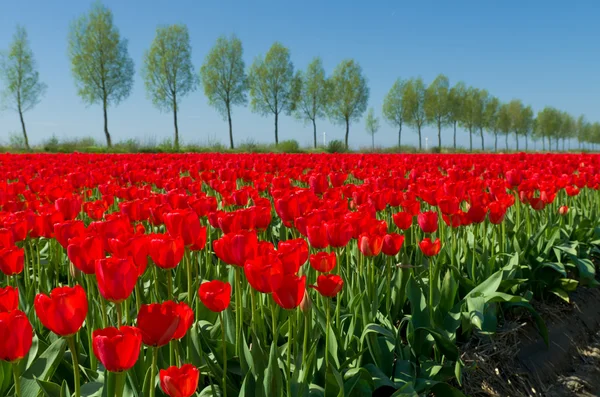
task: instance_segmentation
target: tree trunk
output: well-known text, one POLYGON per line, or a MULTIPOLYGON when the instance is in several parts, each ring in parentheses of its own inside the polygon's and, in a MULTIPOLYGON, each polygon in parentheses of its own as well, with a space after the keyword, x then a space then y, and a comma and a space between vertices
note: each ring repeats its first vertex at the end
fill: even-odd
POLYGON ((24 139, 25 146, 27 151, 31 150, 30 149, 26 128, 24 120, 23 113, 20 106, 19 105, 18 110, 22 127, 22 131, 24 139))
POLYGON ((481 148, 483 152, 485 150, 484 143, 484 138, 483 131, 480 127, 481 141, 481 148))
POLYGON ((314 147, 316 150, 317 146, 317 134, 316 121, 314 118, 312 121, 313 125, 314 141, 314 147))
POLYGON ((229 128, 230 148, 230 149, 234 149, 234 145, 232 127, 232 123, 230 106, 231 105, 227 104, 227 112, 229 128))
POLYGON ((275 122, 274 120, 275 128, 275 141, 276 147, 278 144, 278 112, 275 112, 275 122))
POLYGON ((454 138, 453 145, 455 151, 456 149, 456 139, 457 125, 457 121, 454 121, 454 138))
POLYGON ((372 135, 372 149, 374 152, 375 147, 374 142, 374 133, 370 134, 372 135))
POLYGON ((421 134, 421 127, 422 126, 418 125, 418 130, 419 146, 419 151, 423 150, 422 149, 421 134))
POLYGON ((494 131, 495 139, 494 147, 494 151, 497 152, 498 140, 498 132, 496 131, 494 131))
POLYGON ((515 131, 516 145, 516 149, 517 153, 519 150, 519 146, 518 133, 519 132, 515 131))
POLYGON ((174 138, 174 142, 175 150, 179 152, 179 135, 178 128, 177 113, 177 109, 176 96, 174 96, 173 103, 173 107, 174 127, 174 131, 175 133, 174 138))
POLYGON ((545 138, 542 134, 542 151, 546 152, 545 151, 545 138))
POLYGON ((438 120, 438 145, 439 151, 441 154, 442 149, 441 136, 441 121, 438 120))
POLYGON ((470 144, 470 151, 471 153, 473 149, 472 140, 472 127, 469 127, 470 144))
POLYGON ((508 132, 505 136, 505 141, 506 151, 508 151, 508 134, 509 136, 508 132))
POLYGON ((552 150, 552 146, 551 137, 549 134, 548 139, 548 151, 551 151, 552 150))
POLYGON ((528 151, 528 135, 525 135, 525 141, 526 147, 525 145, 525 150, 528 151))
POLYGON ((562 143, 562 150, 564 153, 565 149, 565 144, 566 138, 563 138, 562 143))
POLYGON ((106 139, 107 145, 109 148, 112 147, 112 143, 110 134, 108 128, 107 107, 107 101, 106 97, 104 97, 103 102, 103 107, 104 127, 104 131, 106 139))
POLYGON ((555 149, 558 153, 559 149, 559 139, 557 136, 555 145, 555 149))
POLYGON ((348 149, 349 131, 349 120, 350 119, 346 118, 346 124, 345 141, 345 145, 346 149, 348 149))
POLYGON ((399 126, 398 139, 398 148, 402 147, 401 146, 401 135, 402 129, 402 125, 401 122, 399 126))

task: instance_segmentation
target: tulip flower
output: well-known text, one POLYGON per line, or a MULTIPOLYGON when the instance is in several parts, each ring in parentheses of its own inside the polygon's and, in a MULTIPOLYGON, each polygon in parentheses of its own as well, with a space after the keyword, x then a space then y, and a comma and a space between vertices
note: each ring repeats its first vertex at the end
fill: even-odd
POLYGON ((55 209, 61 212, 65 220, 73 220, 78 216, 81 211, 82 205, 82 201, 80 197, 75 196, 67 198, 60 198, 55 201, 55 209))
POLYGON ((8 248, 14 246, 14 240, 13 235, 11 231, 5 228, 0 228, 0 249, 8 248))
POLYGON ((213 247, 216 255, 224 262, 228 264, 243 267, 247 260, 252 259, 256 256, 258 244, 257 236, 255 231, 239 231, 241 232, 227 234, 213 242, 213 247))
POLYGON ((190 364, 185 364, 179 368, 175 366, 172 366, 167 369, 161 369, 159 373, 160 383, 160 387, 165 394, 170 397, 190 397, 195 394, 198 384, 200 373, 196 367, 190 364))
POLYGON ((425 255, 431 257, 431 256, 435 256, 440 252, 441 246, 441 242, 439 238, 436 238, 436 240, 432 242, 430 238, 426 238, 419 242, 419 247, 423 253, 425 255))
POLYGON ((201 231, 201 224, 198 215, 191 209, 186 209, 182 210, 177 210, 164 214, 165 225, 169 234, 174 237, 181 237, 185 246, 190 246, 196 242, 201 231))
POLYGON ((324 252, 318 252, 318 253, 310 255, 310 266, 318 272, 327 273, 331 271, 335 268, 337 260, 335 252, 328 253, 324 252))
POLYGON ((94 354, 108 371, 116 373, 115 397, 122 397, 123 393, 125 377, 124 371, 131 369, 137 361, 139 356, 142 340, 142 336, 141 332, 138 328, 129 326, 122 326, 118 328, 111 327, 97 330, 92 333, 92 345, 94 354))
POLYGON ((273 292, 273 299, 279 306, 285 309, 293 309, 299 306, 303 299, 306 289, 306 276, 299 277, 292 274, 285 275, 279 288, 273 292))
POLYGON ((54 232, 57 240, 63 248, 67 248, 70 239, 76 237, 82 237, 86 234, 85 226, 83 221, 77 220, 71 220, 63 222, 54 224, 54 232))
MULTIPOLYGON (((17 362, 26 356, 30 349, 32 344, 33 334, 33 329, 25 313, 19 310, 12 310, 11 312, 0 312, 0 360, 13 363, 17 362)), ((15 383, 18 383, 18 375, 15 375, 15 383)))
POLYGON ((302 265, 307 261, 309 254, 309 249, 306 240, 299 238, 297 239, 279 241, 277 253, 282 263, 284 274, 296 274, 302 265))
POLYGON ((280 287, 283 277, 283 266, 276 253, 269 254, 255 257, 254 259, 248 260, 244 266, 244 272, 249 283, 255 290, 264 293, 271 293, 280 287))
POLYGON ((389 256, 393 256, 397 255, 401 248, 403 244, 404 240, 404 236, 396 233, 389 233, 391 234, 386 234, 383 238, 382 250, 384 254, 389 256))
POLYGON ((381 235, 373 234, 369 235, 369 234, 364 233, 359 236, 358 241, 358 246, 361 253, 365 256, 370 257, 379 255, 382 249, 383 243, 383 236, 381 235))
POLYGON ((67 256, 76 268, 86 274, 94 274, 95 270, 95 264, 96 260, 105 258, 105 254, 104 239, 96 234, 91 234, 86 236, 78 236, 70 239, 67 248, 67 256))
POLYGON ((129 297, 133 291, 137 282, 139 275, 139 269, 133 262, 131 258, 123 258, 112 257, 98 260, 95 265, 95 273, 99 291, 103 298, 116 304, 121 303, 129 297))
POLYGON ((198 294, 201 301, 208 309, 214 312, 221 312, 229 306, 231 298, 231 286, 229 283, 218 280, 214 280, 208 282, 202 283, 199 288, 198 294))
POLYGON ((177 309, 177 305, 173 301, 168 301, 161 304, 147 304, 141 305, 138 315, 137 324, 142 333, 142 340, 145 345, 156 347, 164 346, 172 340, 178 328, 180 321, 180 316, 177 309))
MULTIPOLYGON (((185 302, 181 302, 175 305, 175 310, 179 318, 179 323, 177 328, 173 336, 173 340, 178 340, 184 337, 187 332, 191 327, 194 320, 194 312, 185 302)), ((171 301, 167 301, 165 304, 169 303, 171 301)))
POLYGON ((352 225, 348 222, 335 220, 325 223, 325 227, 327 235, 328 242, 330 246, 335 247, 345 247, 352 238, 353 233, 353 229, 352 225))
POLYGON ((22 272, 24 268, 24 250, 15 246, 11 247, 0 249, 0 271, 8 276, 13 276, 22 272))
POLYGON ((394 223, 398 228, 402 230, 406 230, 410 228, 412 224, 413 220, 413 216, 410 214, 406 212, 399 212, 395 214, 392 217, 394 223))
POLYGON ((420 227, 424 233, 435 233, 438 229, 438 214, 433 211, 426 211, 428 212, 423 212, 418 215, 417 220, 420 227))
POLYGON ((173 269, 180 263, 183 258, 185 251, 184 240, 180 237, 173 237, 166 235, 162 235, 153 235, 149 240, 149 254, 155 264, 162 269, 173 269))
POLYGON ((326 248, 329 244, 328 239, 327 230, 324 224, 320 223, 315 225, 306 225, 306 233, 309 243, 313 248, 320 249, 326 248))
POLYGON ((569 208, 568 206, 564 205, 563 205, 559 207, 558 212, 561 216, 564 216, 568 214, 569 208))
POLYGON ((318 291, 323 296, 331 298, 336 296, 340 292, 342 288, 344 283, 342 278, 338 275, 332 274, 325 275, 319 275, 317 279, 317 285, 310 285, 310 287, 318 291))
POLYGON ((8 312, 13 311, 18 309, 19 300, 19 296, 18 289, 11 286, 6 286, 8 287, 0 288, 0 312, 8 312))

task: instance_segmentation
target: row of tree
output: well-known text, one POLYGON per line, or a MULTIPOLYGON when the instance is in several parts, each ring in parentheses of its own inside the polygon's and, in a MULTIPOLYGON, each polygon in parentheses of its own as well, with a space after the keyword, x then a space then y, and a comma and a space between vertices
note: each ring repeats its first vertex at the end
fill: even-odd
MULTIPOLYGON (((317 144, 317 120, 327 117, 334 123, 345 126, 345 143, 347 148, 351 124, 361 118, 366 110, 369 98, 369 89, 360 65, 352 59, 343 61, 336 67, 331 76, 327 77, 320 58, 315 58, 304 71, 294 71, 289 49, 275 42, 265 55, 257 57, 246 72, 242 44, 238 37, 220 37, 207 55, 197 75, 192 64, 189 32, 185 25, 158 27, 154 40, 144 55, 141 71, 148 96, 156 107, 173 113, 175 147, 179 146, 178 112, 180 101, 200 85, 212 106, 228 121, 230 145, 234 149, 232 117, 233 107, 247 105, 249 94, 251 111, 274 117, 275 144, 279 142, 278 125, 280 115, 287 114, 312 124, 315 148, 317 144)), ((505 135, 508 148, 508 135, 514 132, 518 150, 519 137, 524 137, 527 150, 528 137, 541 138, 545 148, 545 140, 555 139, 557 147, 559 139, 578 138, 579 142, 600 142, 600 123, 588 124, 582 116, 576 121, 569 115, 552 108, 544 108, 535 119, 532 109, 517 100, 504 104, 484 90, 468 87, 463 82, 450 87, 448 78, 441 74, 427 87, 421 78, 396 81, 385 98, 382 110, 383 118, 398 129, 398 145, 401 145, 402 125, 413 127, 418 133, 420 149, 422 128, 427 125, 436 126, 438 133, 438 146, 442 146, 442 127, 453 126, 455 148, 457 125, 469 131, 471 150, 473 146, 473 135, 479 135, 484 150, 484 130, 494 134, 496 151, 499 133, 505 135)), ((114 24, 111 10, 97 2, 88 13, 75 20, 71 27, 68 40, 72 72, 79 95, 86 104, 102 104, 105 136, 108 147, 112 145, 108 124, 108 109, 130 96, 135 72, 134 63, 128 53, 127 40, 122 38, 114 24)), ((40 80, 25 28, 18 27, 10 48, 0 59, 0 78, 4 81, 3 104, 19 113, 25 144, 29 148, 24 113, 39 103, 47 88, 40 80)), ((379 121, 371 108, 365 121, 367 130, 373 136, 379 128, 379 121)))

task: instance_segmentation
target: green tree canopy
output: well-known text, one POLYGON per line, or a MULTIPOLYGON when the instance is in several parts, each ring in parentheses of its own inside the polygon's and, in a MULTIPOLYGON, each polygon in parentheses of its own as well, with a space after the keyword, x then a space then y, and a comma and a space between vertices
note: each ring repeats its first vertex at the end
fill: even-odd
POLYGON ((254 112, 264 115, 274 114, 275 118, 274 122, 275 126, 275 143, 278 144, 278 120, 279 114, 283 112, 290 113, 294 108, 293 96, 294 68, 290 58, 290 51, 280 43, 276 42, 271 47, 264 58, 259 56, 255 60, 250 69, 249 76, 251 107, 254 112))
POLYGON ((487 102, 485 107, 484 118, 484 123, 485 127, 488 131, 494 135, 495 140, 494 147, 494 151, 497 151, 498 131, 498 124, 499 110, 501 105, 499 99, 493 96, 490 96, 487 102))
POLYGON ((207 55, 203 64, 200 70, 200 75, 204 90, 210 105, 214 107, 222 116, 227 118, 229 126, 230 148, 234 148, 232 124, 232 107, 238 105, 245 105, 247 102, 247 97, 248 83, 245 71, 245 64, 243 60, 243 50, 241 40, 234 35, 228 38, 224 36, 219 37, 216 42, 207 55))
POLYGON ((442 147, 441 134, 442 126, 448 122, 448 116, 450 112, 450 99, 449 94, 450 90, 448 77, 440 73, 436 78, 428 87, 425 92, 424 107, 427 121, 435 125, 438 130, 438 145, 440 152, 442 147))
POLYGON ((177 115, 180 100, 195 89, 197 82, 191 60, 191 48, 188 30, 185 25, 171 25, 157 28, 156 35, 149 50, 145 53, 142 73, 148 95, 156 107, 162 110, 168 110, 173 112, 174 128, 174 146, 179 149, 179 135, 177 115))
POLYGON ((89 13, 82 16, 73 22, 69 35, 69 55, 72 65, 72 71, 78 91, 79 96, 88 104, 102 104, 104 116, 104 129, 107 145, 112 146, 111 137, 108 128, 108 121, 107 110, 110 105, 116 105, 129 96, 133 85, 134 67, 133 61, 129 56, 127 48, 127 40, 121 38, 118 30, 114 24, 112 11, 100 3, 95 3, 89 13))
POLYGON ((427 120, 425 112, 425 93, 426 89, 423 81, 421 77, 409 80, 406 84, 403 97, 402 99, 407 112, 406 123, 410 126, 417 129, 419 142, 419 150, 422 149, 421 129, 427 120))
POLYGON ((345 136, 345 144, 348 149, 349 129, 351 122, 359 120, 365 112, 369 97, 369 90, 366 79, 359 64, 355 61, 351 59, 342 61, 336 68, 333 73, 331 79, 330 105, 328 108, 328 114, 331 120, 336 123, 345 125, 346 129, 345 136))
POLYGON ((448 123, 452 125, 454 130, 453 139, 453 146, 456 150, 456 141, 457 125, 462 118, 462 113, 464 106, 464 102, 466 94, 467 89, 464 82, 458 82, 455 86, 450 89, 448 97, 448 123))
POLYGON ((15 110, 19 114, 25 146, 29 150, 29 142, 23 114, 37 105, 45 93, 46 89, 46 85, 40 81, 33 52, 30 47, 26 30, 22 26, 17 26, 13 39, 8 51, 0 53, 0 78, 3 82, 4 88, 0 94, 2 100, 1 104, 3 108, 15 110))
POLYGON ((317 118, 325 117, 330 95, 330 83, 326 77, 321 58, 315 57, 308 66, 306 71, 298 71, 295 77, 296 81, 294 93, 295 115, 300 119, 313 124, 313 131, 314 147, 317 148, 317 131, 316 122, 317 118))
POLYGON ((367 113, 367 115, 365 121, 365 127, 368 134, 371 135, 372 139, 372 146, 373 150, 375 148, 374 141, 374 137, 380 127, 380 123, 379 118, 376 117, 373 108, 370 108, 367 113))
POLYGON ((405 107, 402 100, 404 95, 404 91, 406 87, 406 82, 399 77, 394 83, 384 99, 382 110, 383 117, 391 126, 398 128, 398 147, 401 147, 401 141, 402 127, 407 115, 405 107))

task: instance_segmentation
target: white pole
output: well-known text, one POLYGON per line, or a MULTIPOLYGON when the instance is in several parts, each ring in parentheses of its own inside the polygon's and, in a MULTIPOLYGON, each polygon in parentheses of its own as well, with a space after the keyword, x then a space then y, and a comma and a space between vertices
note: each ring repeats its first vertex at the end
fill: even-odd
POLYGON ((326 146, 327 144, 326 136, 326 132, 324 130, 323 133, 323 145, 326 146))

